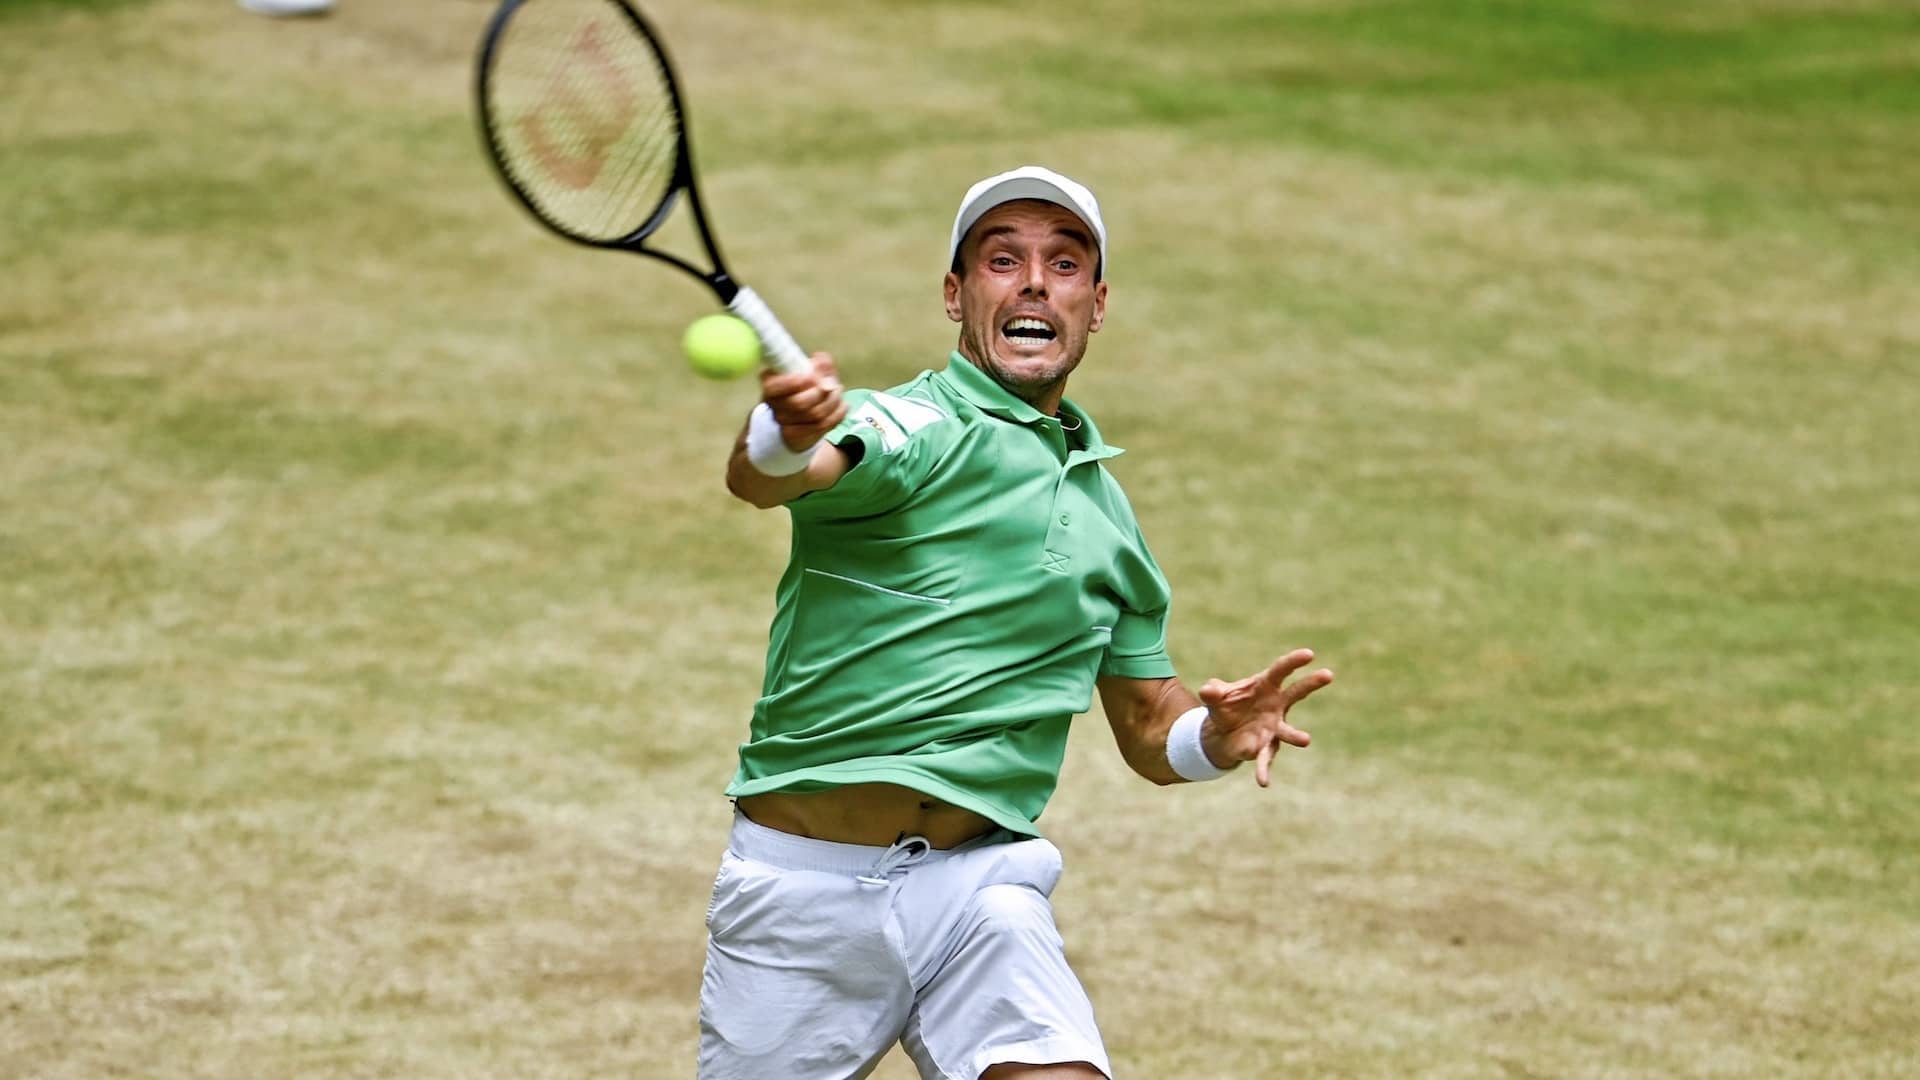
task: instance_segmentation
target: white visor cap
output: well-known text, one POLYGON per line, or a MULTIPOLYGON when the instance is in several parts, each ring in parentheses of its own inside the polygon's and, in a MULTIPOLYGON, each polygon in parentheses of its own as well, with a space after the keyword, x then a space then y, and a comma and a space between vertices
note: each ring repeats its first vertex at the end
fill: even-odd
POLYGON ((989 211, 1006 203, 1021 200, 1037 200, 1056 204, 1075 214, 1092 230, 1097 247, 1100 277, 1104 278, 1107 250, 1107 234, 1096 198, 1089 189, 1073 180, 1041 166, 1027 165, 980 181, 969 189, 962 201, 954 225, 950 244, 949 265, 957 257, 959 248, 968 231, 989 211))

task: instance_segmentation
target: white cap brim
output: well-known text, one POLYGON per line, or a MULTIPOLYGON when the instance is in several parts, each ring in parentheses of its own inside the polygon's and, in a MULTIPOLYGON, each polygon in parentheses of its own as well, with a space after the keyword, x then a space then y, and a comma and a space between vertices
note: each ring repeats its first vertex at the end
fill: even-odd
POLYGON ((1006 203, 1021 200, 1037 200, 1056 204, 1075 214, 1093 232, 1102 278, 1107 260, 1107 235, 1097 201, 1089 189, 1073 180, 1040 166, 1028 165, 982 180, 969 189, 960 205, 951 236, 949 264, 957 257, 960 246, 968 231, 991 210, 1006 203))

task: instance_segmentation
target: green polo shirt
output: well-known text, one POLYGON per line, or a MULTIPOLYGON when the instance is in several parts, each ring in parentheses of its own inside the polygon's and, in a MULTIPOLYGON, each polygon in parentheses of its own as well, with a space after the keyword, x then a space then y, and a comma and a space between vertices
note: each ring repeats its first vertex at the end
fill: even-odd
POLYGON ((1044 416, 955 353, 945 368, 886 391, 850 390, 847 419, 827 437, 837 445, 860 442, 859 460, 833 487, 792 501, 792 558, 778 586, 763 687, 728 795, 737 797, 777 790, 808 791, 868 781, 898 784, 972 810, 1017 833, 1037 835, 1035 821, 1057 784, 1070 719, 1091 707, 1095 678, 1108 675, 1147 679, 1174 675, 1165 644, 1170 592, 1142 537, 1130 505, 1102 462, 1118 455, 1083 410, 1066 400, 1057 417, 1044 416))

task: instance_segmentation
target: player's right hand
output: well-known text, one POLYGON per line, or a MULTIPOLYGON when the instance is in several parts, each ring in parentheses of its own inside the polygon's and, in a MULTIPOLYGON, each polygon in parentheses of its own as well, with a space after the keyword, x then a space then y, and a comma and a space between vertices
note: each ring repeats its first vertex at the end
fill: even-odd
POLYGON ((814 353, 810 372, 784 373, 764 368, 761 374, 762 400, 769 406, 781 428, 782 438, 791 451, 804 452, 840 423, 847 411, 836 366, 828 353, 814 353))

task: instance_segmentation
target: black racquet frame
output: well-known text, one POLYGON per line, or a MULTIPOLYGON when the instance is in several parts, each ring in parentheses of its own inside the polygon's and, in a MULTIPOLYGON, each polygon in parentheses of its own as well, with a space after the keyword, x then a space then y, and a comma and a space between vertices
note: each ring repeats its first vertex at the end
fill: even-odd
POLYGON ((761 339, 768 364, 785 372, 811 369, 805 354, 758 295, 732 278, 708 222, 695 177, 688 125, 677 76, 661 38, 640 11, 627 0, 602 0, 605 6, 617 10, 652 50, 666 88, 677 130, 673 176, 660 202, 637 230, 607 240, 582 235, 546 213, 509 167, 506 147, 497 131, 489 92, 497 49, 515 14, 534 0, 504 0, 487 24, 476 64, 475 92, 478 115, 490 162, 513 195, 534 218, 564 238, 589 247, 634 252, 665 262, 707 283, 721 303, 752 326, 761 339), (680 195, 684 195, 697 232, 713 268, 708 272, 675 254, 647 245, 646 240, 670 218, 680 195))

